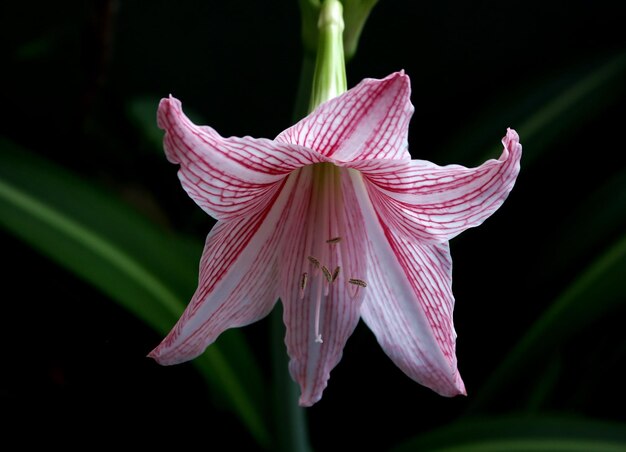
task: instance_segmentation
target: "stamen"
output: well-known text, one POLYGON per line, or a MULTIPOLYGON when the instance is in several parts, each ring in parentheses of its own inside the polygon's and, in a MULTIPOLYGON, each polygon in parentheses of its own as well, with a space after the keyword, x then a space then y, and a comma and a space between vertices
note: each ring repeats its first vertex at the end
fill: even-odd
POLYGON ((351 278, 347 281, 351 284, 365 288, 366 286, 367 288, 367 283, 361 279, 351 278))
POLYGON ((303 299, 304 297, 304 291, 305 291, 308 279, 308 272, 307 274, 306 272, 302 274, 300 285, 300 299, 303 299))
POLYGON ((351 291, 351 295, 353 299, 354 298, 358 295, 360 288, 364 288, 367 287, 367 283, 363 280, 354 278, 351 278, 347 281, 351 284, 355 286, 354 291, 351 291))
POLYGON ((308 259, 309 261, 316 269, 320 267, 320 263, 319 260, 312 256, 308 256, 308 259))
POLYGON ((340 266, 337 266, 333 272, 332 277, 330 282, 332 283, 333 282, 336 280, 340 272, 340 266))
POLYGON ((326 266, 322 266, 321 269, 328 283, 328 284, 325 285, 324 290, 324 295, 327 296, 329 295, 330 285, 332 282, 332 275, 329 270, 326 266))
POLYGON ((332 275, 329 270, 326 266, 322 266, 321 269, 327 281, 330 283, 334 280, 332 275))
POLYGON ((336 237, 326 240, 326 243, 331 244, 335 244, 340 242, 341 241, 341 237, 336 237))

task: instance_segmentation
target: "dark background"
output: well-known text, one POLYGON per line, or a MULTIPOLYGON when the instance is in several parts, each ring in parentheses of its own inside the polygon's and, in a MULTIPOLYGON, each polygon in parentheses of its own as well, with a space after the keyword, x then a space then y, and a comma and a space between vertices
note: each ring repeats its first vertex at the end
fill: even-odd
MULTIPOLYGON (((213 223, 183 194, 173 168, 133 119, 132 101, 153 99, 172 94, 224 136, 245 135, 271 138, 290 125, 302 55, 299 37, 299 14, 296 1, 128 1, 3 2, 0 8, 0 46, 3 55, 0 134, 106 187, 156 222, 202 240, 213 223)), ((320 402, 308 411, 312 446, 321 451, 333 446, 383 448, 456 420, 467 411, 473 396, 509 350, 552 301, 625 230, 623 222, 594 240, 595 246, 553 272, 551 264, 563 250, 554 245, 565 236, 574 241, 589 240, 594 231, 569 230, 571 215, 591 191, 624 170, 623 123, 626 113, 623 81, 565 128, 556 126, 528 143, 520 130, 525 153, 542 144, 527 169, 524 157, 518 182, 504 206, 482 226, 452 240, 459 366, 470 396, 445 399, 409 380, 386 357, 362 323, 349 342, 320 402)), ((367 22, 357 54, 347 67, 349 87, 366 77, 380 78, 403 68, 411 77, 415 110, 409 140, 412 157, 471 166, 497 147, 508 126, 516 128, 536 112, 551 95, 626 48, 625 13, 615 2, 565 1, 418 2, 407 0, 381 0, 367 22)), ((182 439, 203 441, 207 449, 230 440, 231 447, 255 447, 236 417, 215 404, 191 364, 163 368, 144 357, 162 338, 103 294, 2 230, 0 240, 4 258, 2 330, 4 356, 0 378, 0 409, 17 425, 54 426, 59 439, 72 438, 77 430, 93 432, 93 438, 182 439)), ((487 414, 518 412, 562 413, 624 422, 623 370, 625 361, 623 326, 626 310, 623 303, 608 314, 592 320, 537 364, 524 370, 521 384, 513 383, 487 414), (556 379, 540 406, 529 409, 528 383, 545 377, 547 364, 557 362, 556 379)), ((269 380, 268 320, 244 329, 269 380)), ((623 185, 613 195, 624 196, 623 185)))

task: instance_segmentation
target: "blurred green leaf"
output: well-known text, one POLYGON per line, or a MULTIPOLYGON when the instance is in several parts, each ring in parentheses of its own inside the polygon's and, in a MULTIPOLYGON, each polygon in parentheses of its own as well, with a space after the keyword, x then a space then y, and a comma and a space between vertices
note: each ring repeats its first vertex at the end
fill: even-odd
POLYGON ((346 61, 349 61, 355 54, 357 50, 359 40, 364 26, 371 11, 379 0, 343 0, 345 28, 344 31, 344 50, 346 61))
POLYGON ((603 348, 586 360, 585 370, 577 375, 578 383, 574 391, 569 394, 569 399, 567 403, 567 409, 571 411, 577 411, 582 412, 600 398, 604 397, 607 384, 599 384, 599 382, 605 383, 611 375, 622 375, 623 363, 626 362, 626 338, 622 337, 621 342, 606 344, 598 344, 597 349, 603 348))
POLYGON ((491 418, 477 419, 460 422, 415 438, 393 449, 394 452, 422 451, 471 452, 493 452, 497 451, 518 452, 534 451, 539 452, 616 452, 626 450, 626 427, 622 424, 580 419, 558 418, 532 418, 508 417, 495 419, 491 418))
POLYGON ((626 71, 626 53, 618 55, 596 68, 565 88, 553 98, 536 111, 525 121, 520 124, 518 131, 527 144, 525 149, 524 158, 526 168, 533 163, 542 155, 542 151, 565 130, 571 129, 580 122, 594 116, 594 112, 599 111, 614 102, 617 96, 606 95, 617 88, 623 90, 623 78, 626 71))
MULTIPOLYGON (((343 6, 344 26, 343 38, 345 59, 348 61, 355 55, 363 28, 372 9, 377 4, 378 0, 340 0, 343 6)), ((299 0, 301 19, 301 35, 303 47, 305 54, 315 55, 317 51, 318 29, 318 19, 322 1, 318 0, 299 0)))
MULTIPOLYGON (((148 144, 152 148, 157 151, 158 155, 164 158, 163 143, 163 131, 158 127, 156 113, 160 102, 162 98, 155 96, 140 96, 129 101, 126 106, 126 114, 129 120, 136 128, 139 133, 148 144)), ((206 124, 205 119, 196 111, 191 107, 185 106, 185 114, 190 120, 196 124, 206 124)))
POLYGON ((580 200, 574 211, 564 218, 561 224, 554 224, 554 230, 559 232, 554 237, 549 250, 544 250, 544 254, 538 258, 536 266, 529 270, 528 280, 535 282, 538 287, 547 279, 557 278, 561 276, 574 265, 580 265, 580 260, 593 258, 593 252, 606 246, 606 242, 618 236, 626 227, 626 168, 605 182, 602 186, 595 190, 586 197, 580 200), (585 239, 581 240, 582 235, 585 239))
POLYGON ((479 409, 497 397, 506 388, 517 384, 520 378, 526 377, 524 370, 532 363, 546 356, 555 346, 564 342, 572 335, 626 300, 626 286, 623 279, 626 274, 626 235, 622 235, 620 239, 610 247, 594 262, 546 309, 542 315, 529 329, 515 347, 511 350, 474 399, 471 410, 479 409))
POLYGON ((561 73, 555 78, 531 85, 515 94, 510 94, 504 98, 488 112, 481 115, 442 150, 441 154, 446 161, 474 161, 479 164, 502 153, 500 144, 492 146, 485 143, 493 143, 493 127, 512 127, 517 130, 524 148, 522 163, 524 171, 533 165, 549 146, 567 130, 573 128, 619 100, 621 98, 613 93, 624 89, 623 79, 626 72, 626 53, 621 53, 608 60, 583 69, 572 69, 561 73), (492 149, 486 154, 485 147, 492 149))
MULTIPOLYGON (((29 153, 11 142, 0 138, 0 225, 42 252, 58 263, 91 283, 162 334, 166 334, 181 314, 197 283, 197 270, 201 244, 159 229, 111 195, 78 178, 67 171, 29 153)), ((260 373, 238 331, 232 331, 193 362, 201 372, 214 391, 223 394, 259 443, 267 447, 269 440, 268 430, 261 410, 264 405, 260 373), (246 373, 237 373, 233 367, 246 368, 246 373), (230 349, 228 355, 222 352, 224 345, 230 349)))
POLYGON ((139 97, 131 100, 127 106, 127 114, 130 120, 137 128, 143 137, 145 138, 149 145, 163 154, 163 132, 157 127, 156 114, 160 99, 155 97, 139 97))
POLYGON ((301 18, 301 38, 304 52, 314 56, 317 51, 318 27, 318 18, 321 5, 320 0, 298 0, 299 2, 301 18))
POLYGON ((525 412, 530 413, 535 413, 540 412, 542 407, 545 402, 555 391, 559 383, 559 379, 563 367, 561 358, 556 352, 550 359, 542 373, 534 384, 533 389, 525 402, 525 412))

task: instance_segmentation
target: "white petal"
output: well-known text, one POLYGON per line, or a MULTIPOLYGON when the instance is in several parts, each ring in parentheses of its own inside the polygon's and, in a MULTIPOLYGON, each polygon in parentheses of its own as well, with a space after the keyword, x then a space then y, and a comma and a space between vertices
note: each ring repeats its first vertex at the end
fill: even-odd
POLYGON ((410 101, 410 78, 403 72, 397 72, 383 79, 365 79, 356 86, 345 93, 320 105, 316 110, 295 125, 281 133, 275 140, 301 145, 342 162, 365 159, 394 159, 407 160, 411 158, 408 152, 408 127, 414 108, 410 101))
POLYGON ((410 240, 418 240, 436 242, 445 242, 468 228, 478 226, 500 207, 512 189, 520 169, 521 147, 517 133, 510 128, 503 139, 504 149, 498 160, 493 159, 476 168, 468 168, 458 165, 438 166, 429 162, 416 160, 401 162, 374 160, 358 162, 350 165, 364 173, 368 192, 378 214, 390 229, 410 240))
POLYGON ((248 218, 243 218, 218 223, 209 234, 200 264, 199 285, 189 305, 170 333, 150 355, 161 364, 175 364, 192 359, 200 354, 226 329, 246 325, 267 315, 276 302, 278 295, 278 278, 277 251, 283 238, 283 217, 290 204, 294 188, 293 179, 287 179, 275 203, 266 210, 257 213, 248 218))
POLYGON ((248 137, 239 138, 235 137, 223 138, 212 128, 205 126, 195 126, 182 112, 181 102, 171 97, 160 102, 158 113, 158 125, 165 130, 164 145, 167 157, 173 163, 180 164, 179 177, 184 188, 192 199, 210 215, 220 220, 226 220, 252 214, 266 208, 273 201, 279 188, 279 184, 292 170, 324 159, 321 156, 303 147, 248 137))
POLYGON ((301 170, 298 185, 299 202, 293 204, 294 210, 287 215, 290 220, 287 226, 281 255, 284 259, 281 272, 281 297, 284 307, 284 319, 287 329, 286 342, 291 360, 289 367, 292 376, 301 386, 300 405, 310 406, 319 400, 330 376, 330 371, 340 362, 344 345, 358 323, 362 298, 365 292, 348 283, 349 278, 362 278, 365 270, 364 228, 362 216, 358 208, 350 178, 346 176, 347 170, 334 167, 330 172, 334 175, 320 177, 319 168, 308 167, 301 170), (320 266, 325 266, 331 275, 339 267, 337 279, 329 283, 320 266), (319 261, 319 266, 308 260, 309 255, 319 261), (306 284, 302 286, 304 273, 306 273, 306 284))
POLYGON ((355 187, 362 186, 356 192, 363 212, 367 228, 368 266, 368 290, 362 308, 362 317, 376 336, 381 346, 394 363, 411 378, 443 395, 450 396, 466 393, 458 372, 455 351, 455 334, 452 321, 454 300, 451 289, 451 262, 447 245, 424 245, 409 242, 390 231, 376 214, 368 197, 360 174, 353 172, 355 187))

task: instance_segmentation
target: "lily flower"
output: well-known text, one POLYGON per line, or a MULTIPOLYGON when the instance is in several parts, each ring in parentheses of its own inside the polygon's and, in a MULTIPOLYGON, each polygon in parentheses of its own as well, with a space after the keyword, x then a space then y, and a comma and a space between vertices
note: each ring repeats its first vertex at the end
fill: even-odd
POLYGON ((409 377, 446 397, 466 393, 457 366, 453 320, 452 265, 448 241, 466 229, 480 224, 503 204, 518 175, 522 148, 517 133, 509 128, 502 142, 504 146, 501 156, 472 169, 457 165, 439 166, 425 160, 412 160, 408 150, 408 127, 414 108, 410 101, 410 80, 402 71, 381 79, 365 79, 354 88, 322 104, 302 120, 273 139, 223 137, 210 127, 194 125, 183 113, 180 102, 172 97, 160 101, 157 124, 165 131, 164 146, 169 161, 180 165, 179 178, 186 192, 207 213, 218 220, 208 236, 200 264, 199 285, 183 315, 163 342, 148 355, 164 366, 184 362, 200 355, 225 329, 247 325, 268 315, 279 298, 282 302, 290 373, 301 387, 300 405, 309 406, 320 400, 332 370, 340 361, 344 346, 362 317, 388 356, 409 377))

